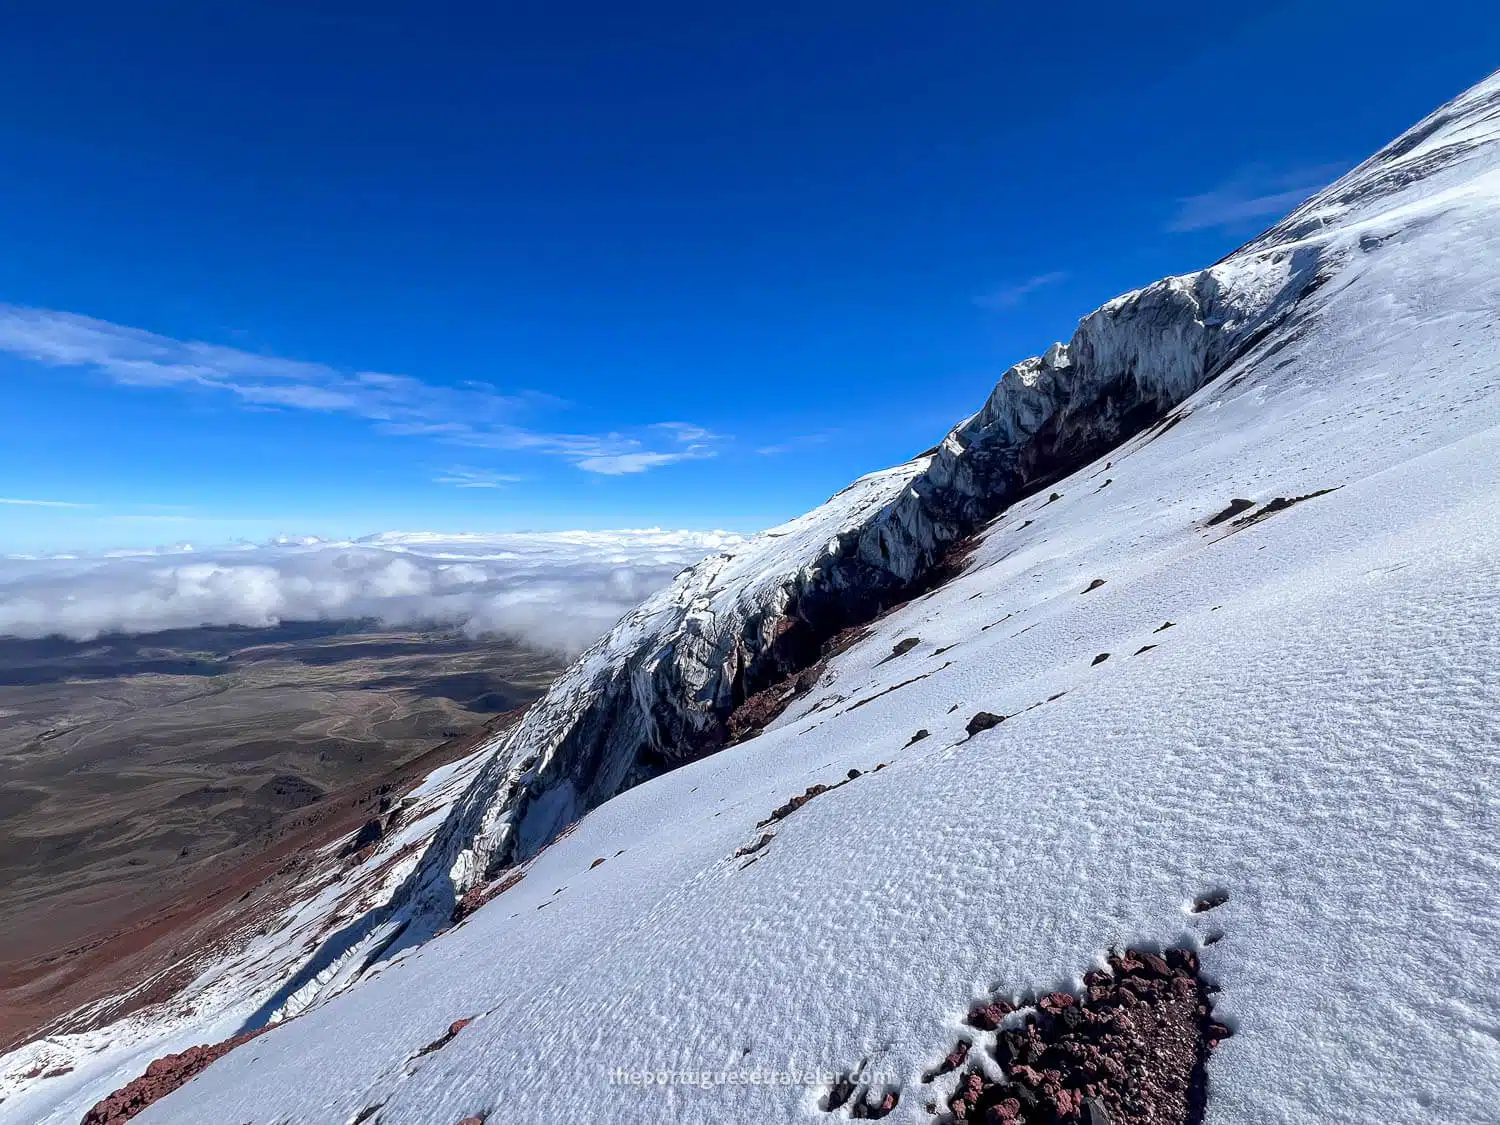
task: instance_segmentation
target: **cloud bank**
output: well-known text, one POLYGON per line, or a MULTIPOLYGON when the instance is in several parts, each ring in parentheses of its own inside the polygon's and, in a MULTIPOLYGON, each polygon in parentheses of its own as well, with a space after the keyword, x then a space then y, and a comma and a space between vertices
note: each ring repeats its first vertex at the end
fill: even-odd
POLYGON ((0 634, 29 638, 56 635, 87 641, 106 633, 143 633, 204 625, 272 626, 284 620, 334 620, 372 618, 393 626, 432 624, 459 628, 471 636, 502 635, 570 655, 584 648, 624 614, 686 566, 715 551, 735 547, 744 537, 729 533, 649 530, 477 535, 386 533, 353 541, 283 540, 266 545, 209 551, 185 550, 142 554, 0 559, 0 634))
POLYGON ((537 407, 565 405, 552 396, 531 391, 506 395, 487 382, 472 380, 444 386, 408 376, 365 371, 345 371, 324 364, 286 359, 198 341, 185 341, 68 312, 0 304, 0 350, 44 365, 89 370, 119 385, 227 395, 247 407, 291 409, 348 415, 374 423, 384 433, 421 437, 461 447, 559 456, 587 472, 609 475, 636 473, 667 464, 713 457, 720 436, 692 423, 670 421, 637 428, 636 432, 574 433, 551 432, 519 424, 518 419, 537 407))

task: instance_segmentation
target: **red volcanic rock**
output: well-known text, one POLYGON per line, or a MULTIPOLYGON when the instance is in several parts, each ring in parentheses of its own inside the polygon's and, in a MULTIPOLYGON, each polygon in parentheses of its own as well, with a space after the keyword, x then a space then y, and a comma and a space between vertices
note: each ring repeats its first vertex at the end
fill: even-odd
POLYGON ((971 1026, 987 1031, 994 1031, 1008 1014, 1014 1011, 1014 1007, 1004 1000, 996 1000, 987 1004, 975 1006, 966 1017, 966 1022, 971 1026))
POLYGON ((260 1028, 211 1045, 197 1045, 177 1054, 168 1055, 153 1061, 144 1074, 99 1102, 84 1116, 81 1125, 118 1125, 129 1120, 200 1073, 216 1060, 236 1047, 250 1041, 269 1028, 260 1028))
POLYGON ((958 1069, 958 1081, 946 1104, 954 1122, 972 1125, 1185 1125, 1202 1120, 1208 1091, 1206 1067, 1213 1051, 1233 1030, 1212 1018, 1213 989, 1199 976, 1199 959, 1192 949, 1176 948, 1159 953, 1131 949, 1109 956, 1112 973, 1094 969, 1085 974, 1083 996, 1061 991, 1046 994, 1005 1023, 1013 1008, 1007 1000, 975 1005, 965 1022, 994 1035, 982 1044, 962 1040, 924 1080, 958 1069), (1002 1077, 996 1077, 991 1061, 999 1066, 1002 1077))

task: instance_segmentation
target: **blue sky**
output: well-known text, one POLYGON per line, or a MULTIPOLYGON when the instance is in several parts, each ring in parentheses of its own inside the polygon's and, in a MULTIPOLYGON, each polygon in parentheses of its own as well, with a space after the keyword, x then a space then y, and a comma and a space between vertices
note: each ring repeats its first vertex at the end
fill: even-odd
POLYGON ((0 305, 0 386, 7 409, 0 458, 0 550, 29 551, 417 528, 450 531, 660 526, 758 528, 802 512, 859 474, 917 453, 978 404, 1007 365, 1069 335, 1077 318, 1116 293, 1212 261, 1500 62, 1500 17, 1483 4, 1059 5, 861 3, 568 5, 79 3, 12 7, 0 46, 0 305))

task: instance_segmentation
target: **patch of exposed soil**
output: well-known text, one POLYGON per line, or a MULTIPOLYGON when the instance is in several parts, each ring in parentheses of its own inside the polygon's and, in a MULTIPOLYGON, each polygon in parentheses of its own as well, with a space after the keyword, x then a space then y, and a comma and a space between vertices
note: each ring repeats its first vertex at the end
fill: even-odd
POLYGON ((103 1025, 170 998, 198 974, 198 956, 206 950, 230 946, 281 912, 306 876, 318 850, 366 823, 374 812, 441 766, 465 756, 496 732, 517 722, 525 708, 496 717, 472 734, 445 742, 367 783, 328 795, 298 812, 298 818, 262 850, 185 885, 181 893, 164 904, 153 904, 82 943, 59 953, 0 966, 0 1041, 6 1050, 44 1034, 79 1032, 103 1025), (84 1020, 66 1014, 107 996, 127 996, 114 1005, 94 1005, 84 1020))

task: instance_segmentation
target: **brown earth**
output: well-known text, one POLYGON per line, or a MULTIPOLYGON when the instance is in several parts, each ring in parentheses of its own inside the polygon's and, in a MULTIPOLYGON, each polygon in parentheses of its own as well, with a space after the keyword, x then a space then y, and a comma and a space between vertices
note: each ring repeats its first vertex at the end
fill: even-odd
MULTIPOLYGON (((0 1050, 45 1033, 82 1028, 63 1014, 151 979, 141 994, 86 1017, 94 1026, 172 995, 193 973, 190 955, 264 923, 306 871, 311 851, 357 829, 432 770, 462 755, 515 717, 483 710, 512 700, 525 704, 543 691, 562 661, 504 644, 418 634, 327 633, 327 625, 304 636, 243 630, 225 643, 227 672, 186 679, 162 671, 158 644, 144 672, 95 646, 83 656, 96 665, 77 678, 80 654, 66 642, 0 642, 0 944, 0 1050), (4 799, 19 788, 44 793, 24 815, 11 816, 4 799), (64 737, 36 735, 50 708, 64 737), (42 644, 64 648, 55 661, 28 650, 42 644), (198 791, 223 800, 180 801, 198 791), (322 716, 318 724, 301 721, 310 710, 322 716)), ((189 630, 191 643, 204 647, 206 630, 189 630)))

